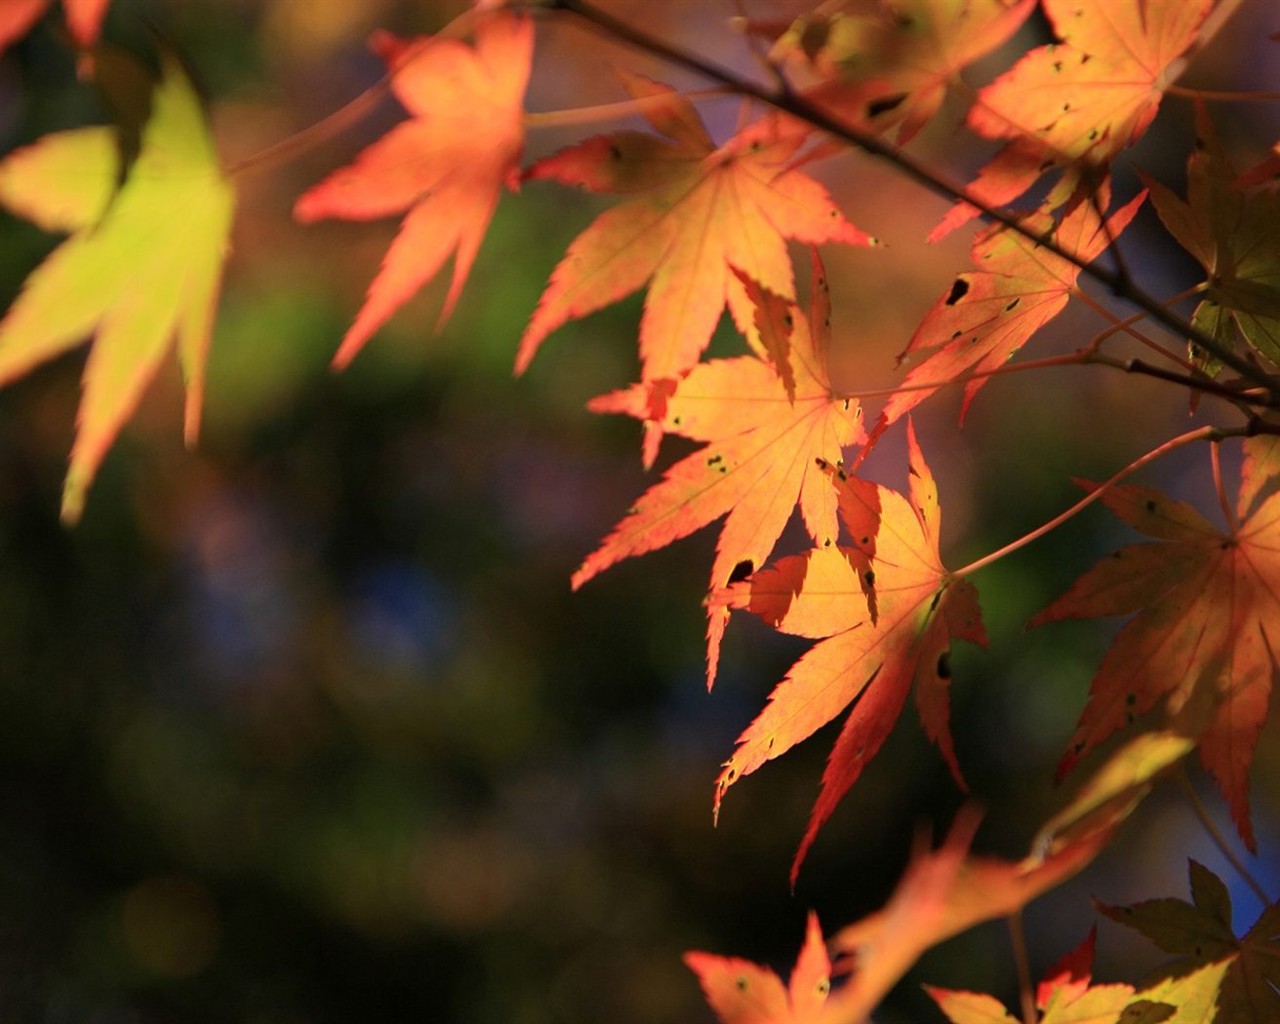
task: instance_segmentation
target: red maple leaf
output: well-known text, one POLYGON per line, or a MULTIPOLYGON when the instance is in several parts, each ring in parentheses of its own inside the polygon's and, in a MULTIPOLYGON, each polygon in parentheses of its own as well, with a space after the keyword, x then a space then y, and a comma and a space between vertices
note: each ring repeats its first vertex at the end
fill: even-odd
POLYGON ((1224 532, 1214 527, 1189 505, 1170 499, 1153 488, 1131 485, 1112 487, 1101 499, 1119 518, 1157 541, 1127 546, 1086 572, 1065 594, 1032 619, 1031 626, 1070 617, 1086 618, 1137 613, 1121 630, 1101 663, 1068 753, 1059 770, 1063 774, 1096 745, 1163 701, 1166 715, 1193 719, 1202 761, 1226 795, 1236 827, 1251 850, 1255 848, 1247 795, 1247 775, 1277 673, 1280 613, 1280 494, 1270 487, 1280 470, 1280 444, 1274 436, 1247 439, 1241 486, 1232 524, 1224 532))
MULTIPOLYGON (((946 384, 971 373, 993 370, 1008 361, 1036 332, 1065 308, 1081 272, 1078 266, 1003 225, 994 225, 975 237, 971 257, 979 269, 959 276, 923 319, 899 360, 927 352, 927 357, 907 374, 902 389, 889 398, 873 433, 874 437, 946 384)), ((1126 229, 1146 195, 1142 192, 1103 223, 1094 202, 1080 203, 1057 223, 1044 211, 1030 216, 1023 223, 1032 234, 1052 239, 1064 250, 1089 263, 1102 253, 1126 229)), ((965 382, 961 420, 987 376, 976 376, 965 382)), ((1105 205, 1110 190, 1103 190, 1098 202, 1105 205)))
MULTIPOLYGON (((983 170, 967 191, 988 207, 1006 205, 1027 190, 1052 166, 1072 168, 1051 194, 1049 204, 1055 208, 1071 199, 1079 186, 1094 187, 1111 160, 1144 133, 1157 112, 1164 90, 1182 72, 1182 56, 1196 43, 1200 28, 1213 6, 1213 0, 1044 0, 1043 8, 1060 42, 1034 49, 1022 57, 1014 67, 981 90, 967 117, 968 126, 987 138, 1013 140, 983 170)), ((978 209, 963 203, 952 210, 930 237, 936 239, 977 214, 978 209)))
POLYGON ((453 275, 440 318, 443 324, 453 309, 479 249, 504 185, 517 188, 524 133, 521 108, 532 61, 533 23, 524 16, 494 14, 479 24, 474 49, 455 39, 423 37, 405 41, 380 31, 369 42, 388 65, 393 92, 412 116, 360 153, 353 164, 338 170, 303 194, 294 207, 295 218, 308 223, 328 216, 352 220, 374 219, 408 211, 358 314, 335 356, 335 365, 344 366, 399 307, 439 271, 450 254, 454 255, 453 275))
POLYGON ((515 370, 524 371, 544 339, 556 328, 623 298, 650 281, 639 337, 643 381, 675 377, 695 364, 704 350, 727 303, 741 332, 751 334, 754 308, 734 270, 783 298, 794 299, 793 271, 785 240, 873 245, 874 240, 843 218, 824 187, 792 166, 808 132, 778 115, 765 116, 717 149, 692 104, 669 87, 631 75, 625 80, 634 97, 645 99, 644 115, 662 135, 628 131, 586 140, 535 164, 524 176, 529 179, 551 179, 595 191, 629 196, 628 200, 600 215, 571 245, 556 269, 520 341, 515 370))
MULTIPOLYGON (((811 304, 808 319, 791 302, 742 277, 757 314, 756 327, 768 351, 786 354, 787 375, 774 364, 753 355, 703 362, 677 379, 638 384, 594 399, 589 406, 593 411, 623 413, 646 420, 646 463, 651 462, 662 432, 675 433, 705 445, 668 469, 662 480, 649 489, 573 576, 574 588, 620 560, 660 548, 727 514, 711 573, 711 589, 721 588, 765 562, 797 504, 809 535, 817 545, 833 544, 838 532, 835 490, 815 459, 838 464, 845 448, 864 439, 858 402, 833 393, 827 366, 830 303, 824 268, 813 251, 811 304)), ((727 612, 722 605, 709 609, 708 644, 708 685, 712 684, 727 612)))
POLYGON ((952 577, 939 560, 940 514, 935 483, 908 423, 909 491, 907 495, 837 473, 841 515, 855 540, 866 538, 868 516, 879 521, 872 550, 831 545, 786 558, 713 595, 713 603, 749 611, 783 632, 823 639, 800 658, 770 695, 768 705, 738 739, 738 746, 717 779, 716 809, 729 786, 815 732, 852 703, 853 707, 830 756, 817 802, 792 867, 792 881, 819 829, 887 737, 913 687, 925 731, 939 747, 958 782, 963 784, 949 736, 949 651, 953 637, 986 645, 976 590, 968 581, 952 577), (862 596, 871 588, 872 609, 862 596))
POLYGON ((696 951, 686 953, 683 960, 697 976, 708 1002, 723 1024, 817 1024, 828 996, 831 966, 816 913, 809 912, 805 938, 787 987, 774 971, 743 959, 696 951))

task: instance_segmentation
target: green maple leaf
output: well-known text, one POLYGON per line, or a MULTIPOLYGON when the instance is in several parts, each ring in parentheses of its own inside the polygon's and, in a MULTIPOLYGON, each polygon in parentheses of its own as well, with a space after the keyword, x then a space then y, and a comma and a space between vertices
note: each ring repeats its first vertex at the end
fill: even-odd
MULTIPOLYGON (((1226 347, 1235 348, 1238 335, 1274 363, 1280 364, 1280 265, 1273 242, 1280 230, 1280 196, 1273 190, 1246 191, 1237 186, 1238 175, 1226 156, 1203 107, 1197 117, 1198 145, 1188 161, 1186 202, 1157 181, 1147 179, 1152 201, 1164 225, 1174 238, 1206 268, 1206 297, 1194 311, 1192 323, 1226 347)), ((1193 350, 1203 368, 1215 376, 1219 366, 1193 350)))
POLYGON ((61 508, 65 521, 77 520, 98 465, 140 398, 175 336, 186 382, 186 438, 192 444, 198 432, 206 361, 234 206, 234 190, 219 168, 198 97, 176 61, 166 54, 138 154, 119 190, 120 158, 108 129, 93 127, 48 135, 0 162, 0 202, 47 229, 73 232, 30 276, 0 324, 0 385, 7 384, 92 335, 96 338, 84 370, 83 393, 61 508))
POLYGON ((1267 1024, 1280 1018, 1280 904, 1269 905, 1243 937, 1236 938, 1232 924, 1232 906, 1227 888, 1215 874, 1194 860, 1188 861, 1192 903, 1174 898, 1153 899, 1126 908, 1099 903, 1097 908, 1108 917, 1143 934, 1165 952, 1179 958, 1164 979, 1139 994, 1183 1009, 1173 1020, 1223 1024, 1267 1024))

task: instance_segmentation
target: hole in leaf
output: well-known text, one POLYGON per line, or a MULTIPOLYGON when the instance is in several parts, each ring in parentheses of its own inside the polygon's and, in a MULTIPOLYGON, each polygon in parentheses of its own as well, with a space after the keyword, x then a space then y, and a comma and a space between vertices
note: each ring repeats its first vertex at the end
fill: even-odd
POLYGON ((969 283, 962 278, 957 278, 953 284, 951 289, 945 301, 946 305, 954 305, 967 294, 969 287, 969 283))
POLYGON ((754 567, 752 560, 747 559, 737 562, 729 577, 728 583, 732 584, 743 581, 753 573, 754 567))

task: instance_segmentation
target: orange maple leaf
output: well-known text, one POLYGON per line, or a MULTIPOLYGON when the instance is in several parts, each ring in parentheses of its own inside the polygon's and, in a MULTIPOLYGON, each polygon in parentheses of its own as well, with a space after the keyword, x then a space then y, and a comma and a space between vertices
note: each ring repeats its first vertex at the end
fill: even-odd
MULTIPOLYGON (((994 225, 976 236, 971 254, 978 270, 959 275, 946 294, 940 297, 923 319, 899 360, 926 352, 928 357, 907 374, 902 389, 889 398, 873 432, 875 436, 945 385, 969 373, 991 371, 1008 361, 1037 331, 1065 308, 1078 280, 1081 268, 1003 225, 994 225)), ((1096 258, 1125 230, 1143 201, 1144 192, 1116 211, 1104 224, 1094 202, 1080 203, 1057 223, 1044 211, 1028 217, 1023 223, 1032 234, 1053 239, 1061 248, 1087 262, 1096 258)), ((974 376, 965 382, 961 421, 978 390, 988 381, 986 376, 974 376)), ((1107 202, 1109 189, 1099 195, 1099 205, 1107 202)))
MULTIPOLYGON (((83 51, 95 46, 110 0, 62 0, 67 28, 76 46, 83 51)), ((24 36, 35 23, 50 4, 51 0, 5 0, 0 6, 0 51, 24 36)))
POLYGON ((572 244, 555 270, 520 341, 515 370, 522 373, 545 338, 559 326, 622 299, 650 281, 639 337, 643 381, 674 377, 697 363, 727 303, 741 332, 751 334, 754 309, 734 269, 780 297, 794 299, 793 269, 785 240, 871 245, 875 241, 844 218, 824 187, 792 166, 808 132, 778 115, 767 115, 717 149, 692 104, 667 86, 631 75, 624 80, 634 96, 645 100, 644 115, 663 136, 629 131, 589 139, 536 163, 525 174, 526 179, 550 179, 600 192, 631 196, 626 202, 601 214, 572 244))
POLYGON ((774 46, 771 55, 777 59, 800 59, 825 80, 804 93, 805 98, 826 108, 851 123, 881 131, 898 124, 897 142, 902 145, 914 137, 940 106, 948 87, 965 67, 996 48, 1015 32, 1035 6, 1034 0, 882 0, 873 8, 851 3, 824 5, 812 14, 801 16, 774 46))
POLYGON ((1274 436, 1247 439, 1235 519, 1223 533, 1187 504, 1172 500, 1153 488, 1131 485, 1112 487, 1101 499, 1121 520, 1158 541, 1126 546, 1087 572, 1061 597, 1032 619, 1031 626, 1070 617, 1092 617, 1138 613, 1121 630, 1101 663, 1060 774, 1070 770, 1088 751, 1163 700, 1166 714, 1198 717, 1200 757, 1227 797, 1237 829, 1251 850, 1256 848, 1247 798, 1247 777, 1277 671, 1277 624, 1280 620, 1280 494, 1270 487, 1280 470, 1280 444, 1274 436))
POLYGON ((801 657, 771 694, 767 706, 738 739, 738 746, 717 779, 715 807, 732 784, 800 742, 854 703, 828 762, 820 793, 792 867, 792 881, 819 829, 887 737, 914 683, 917 707, 927 734, 939 747, 958 782, 963 785, 949 735, 949 648, 955 636, 986 645, 976 590, 968 581, 952 577, 939 560, 940 514, 935 483, 908 422, 909 491, 907 495, 837 473, 841 515, 855 540, 864 539, 869 507, 879 521, 872 550, 831 545, 786 558, 713 596, 713 602, 749 611, 783 632, 824 639, 801 657), (861 597, 871 587, 872 609, 861 597))
MULTIPOLYGON (((1012 140, 980 173, 968 193, 989 207, 1006 205, 1030 187, 1053 166, 1068 166, 1069 172, 1050 195, 1049 204, 1055 208, 1071 199, 1080 185, 1091 186, 1114 157, 1144 133, 1157 112, 1164 91, 1181 73, 1184 55, 1194 44, 1215 0, 1044 0, 1043 9, 1061 42, 1036 48, 1022 57, 1014 67, 981 90, 967 117, 968 126, 986 138, 1012 140)), ((977 208, 963 203, 952 210, 930 237, 935 240, 977 214, 977 208)))
POLYGON ((773 970, 743 959, 696 951, 686 953, 683 960, 697 976, 708 1002, 723 1024, 815 1024, 822 1019, 822 1011, 829 991, 831 966, 816 913, 810 912, 807 922, 806 935, 787 987, 773 970))
MULTIPOLYGON (((818 545, 833 544, 837 536, 836 493, 815 458, 838 464, 845 448, 864 439, 858 402, 833 393, 827 366, 830 303, 825 273, 815 250, 813 260, 811 308, 807 319, 788 301, 744 277, 745 287, 757 311, 757 331, 774 352, 789 350, 790 384, 776 366, 754 355, 704 362, 676 379, 639 384, 595 399, 588 405, 593 411, 625 413, 646 420, 646 462, 651 463, 662 430, 702 442, 706 445, 668 469, 662 480, 649 489, 571 578, 575 588, 622 559, 660 548, 727 514, 711 573, 711 589, 720 588, 764 563, 798 503, 809 536, 818 545)), ((709 608, 708 645, 708 685, 713 684, 720 643, 728 613, 722 605, 709 608)))
POLYGON ((392 90, 412 116, 361 152, 353 164, 338 170, 303 194, 294 207, 295 218, 308 223, 328 216, 352 220, 376 219, 409 210, 367 293, 367 299, 334 357, 335 365, 345 366, 397 309, 438 272, 450 254, 454 254, 453 275, 440 318, 442 325, 455 305, 482 242, 503 187, 517 188, 524 135, 521 106, 532 63, 533 27, 528 17, 495 13, 478 25, 474 49, 455 39, 425 37, 406 41, 380 31, 369 42, 390 67, 392 90))
MULTIPOLYGON (((1016 913, 1038 896, 1078 873, 1107 845, 1121 817, 1107 817, 1063 840, 1036 840, 1036 852, 1017 862, 968 853, 980 816, 969 807, 958 814, 943 845, 931 851, 923 838, 917 842, 911 862, 887 904, 880 910, 838 931, 831 939, 832 950, 841 955, 835 970, 852 969, 848 982, 833 992, 824 1009, 828 1021, 863 1022, 925 950, 979 923, 1016 913)), ((964 1018, 970 1024, 984 1018, 964 1018)))

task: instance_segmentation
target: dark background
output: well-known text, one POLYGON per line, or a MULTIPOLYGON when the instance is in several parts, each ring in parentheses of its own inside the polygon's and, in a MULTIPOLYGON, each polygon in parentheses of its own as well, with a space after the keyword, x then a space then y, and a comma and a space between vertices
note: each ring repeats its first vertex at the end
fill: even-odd
MULTIPOLYGON (((288 163, 245 177, 210 369, 207 409, 199 450, 182 450, 177 367, 167 367, 104 464, 79 527, 56 520, 84 354, 66 357, 0 392, 0 1021, 77 1022, 438 1020, 471 1024, 710 1021, 681 953, 693 947, 745 956, 789 971, 810 906, 831 931, 879 907, 893 889, 917 828, 942 833, 963 799, 907 709, 889 742, 819 837, 792 895, 786 877, 837 725, 733 789, 715 830, 709 812, 717 766, 803 645, 735 619, 715 694, 703 690, 702 596, 715 530, 616 568, 572 594, 567 577, 644 488, 635 423, 587 414, 585 399, 632 379, 639 297, 555 333, 523 379, 510 375, 516 340, 558 255, 604 203, 540 184, 504 199, 455 318, 433 337, 442 289, 433 285, 404 309, 342 376, 326 368, 396 225, 291 224, 292 199, 399 119, 391 100, 366 122, 288 163)), ((1050 781, 1113 623, 1064 624, 1026 633, 1022 624, 1100 555, 1132 537, 1099 511, 977 576, 993 649, 956 651, 953 726, 962 767, 987 814, 977 846, 1016 858, 1063 798, 1050 781)), ((987 385, 959 433, 954 394, 932 399, 918 418, 926 454, 940 479, 947 563, 958 566, 1038 525, 1077 497, 1070 476, 1103 477, 1187 425, 1185 394, 1098 368, 1006 377, 987 385)), ((145 54, 152 28, 178 48, 208 94, 222 154, 232 164, 329 113, 378 78, 382 66, 362 45, 371 27, 432 32, 459 8, 439 2, 115 0, 105 35, 145 54)), ((947 206, 852 155, 817 167, 858 225, 891 242, 889 251, 827 251, 835 289, 838 370, 852 390, 885 387, 914 324, 966 261, 967 234, 932 249, 919 241, 947 206)), ((1201 858, 1231 884, 1242 928, 1258 911, 1171 785, 1158 791, 1091 870, 1025 913, 1037 974, 1082 939, 1094 920, 1088 894, 1115 902, 1186 893, 1185 856, 1201 858)), ((49 19, 0 59, 0 149, 101 116, 49 19)), ((529 107, 539 111, 621 98, 607 68, 613 59, 682 87, 702 84, 556 23, 541 26, 529 107)), ((876 1019, 886 1022, 938 1019, 918 982, 1015 994, 1006 931, 990 924, 930 952, 876 1019)), ((612 4, 622 16, 746 70, 742 40, 722 29, 733 4, 612 4)), ((1191 80, 1241 88, 1249 67, 1276 66, 1265 4, 1247 4, 1191 80)), ((1126 255, 1155 295, 1172 294, 1197 278, 1150 217, 1135 225, 1126 255)), ((1269 726, 1252 777, 1263 874, 1276 890, 1278 754, 1269 726)), ((1133 159, 1180 188, 1191 107, 1173 100, 1133 159)), ((0 297, 7 301, 55 241, 6 215, 0 218, 0 297)), ((952 108, 916 147, 960 178, 989 153, 958 130, 952 108)), ((1163 461, 1144 477, 1215 510, 1204 451, 1163 461)), ((1159 955, 1104 922, 1098 975, 1135 982, 1159 955)), ((1226 109, 1223 126, 1247 163, 1277 136, 1272 106, 1226 109)), ((1077 347, 1103 324, 1083 313, 1033 341, 1029 355, 1077 347)), ((904 486, 900 429, 868 466, 878 480, 904 486)), ((718 100, 705 108, 717 138, 732 130, 737 104, 718 100)), ((530 157, 575 136, 533 133, 530 157)), ((1191 769, 1214 814, 1225 823, 1222 801, 1191 769)), ((1235 421, 1208 401, 1200 418, 1235 421)), ((713 351, 738 351, 726 330, 713 351)))

